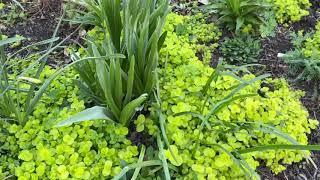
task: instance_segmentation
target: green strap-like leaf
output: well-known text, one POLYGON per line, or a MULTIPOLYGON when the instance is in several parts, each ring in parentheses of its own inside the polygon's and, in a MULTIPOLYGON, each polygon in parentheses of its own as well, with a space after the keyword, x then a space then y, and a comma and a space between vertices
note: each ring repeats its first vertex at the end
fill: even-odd
MULTIPOLYGON (((145 147, 143 144, 141 150, 139 157, 138 163, 139 163, 143 162, 146 148, 145 147)), ((136 180, 138 176, 141 169, 141 167, 137 167, 134 172, 133 176, 132 176, 131 180, 136 180)))
POLYGON ((13 43, 26 39, 24 37, 16 36, 18 37, 14 37, 3 40, 0 41, 0 46, 2 46, 13 43))
POLYGON ((157 142, 159 149, 159 151, 163 165, 162 164, 165 176, 165 179, 167 180, 171 180, 168 164, 167 159, 166 159, 163 147, 163 142, 161 141, 161 137, 159 133, 157 136, 157 142))
MULTIPOLYGON (((223 145, 217 144, 213 144, 213 147, 215 147, 221 150, 229 156, 233 161, 240 169, 245 175, 247 177, 250 179, 254 177, 257 177, 255 178, 260 179, 259 175, 257 174, 245 160, 240 160, 233 155, 232 152, 229 151, 222 146, 223 145)), ((242 156, 241 159, 243 159, 242 156)))
POLYGON ((80 112, 66 120, 64 120, 58 123, 55 127, 61 127, 70 125, 74 123, 85 122, 83 121, 100 120, 106 120, 110 122, 115 123, 112 113, 107 109, 103 107, 97 106, 94 107, 86 109, 85 110, 80 112))
POLYGON ((262 145, 264 146, 259 146, 245 149, 236 151, 239 152, 237 153, 244 154, 254 152, 260 151, 277 150, 311 150, 320 151, 320 145, 262 145))
POLYGON ((135 59, 133 55, 130 62, 130 65, 128 75, 127 86, 127 90, 126 94, 127 93, 124 101, 124 105, 125 105, 131 100, 132 96, 133 86, 134 79, 135 63, 135 59))
POLYGON ((244 18, 240 16, 240 18, 239 16, 236 20, 236 32, 238 32, 243 25, 244 23, 244 18))
POLYGON ((148 96, 147 94, 142 94, 141 96, 127 104, 123 109, 121 112, 120 119, 120 123, 124 125, 128 125, 129 121, 132 117, 136 111, 136 107, 137 108, 143 104, 141 103, 144 103, 148 96))
POLYGON ((159 52, 162 47, 164 43, 167 36, 167 31, 165 31, 160 37, 158 43, 158 50, 159 52))
POLYGON ((145 161, 129 165, 123 168, 121 172, 116 176, 112 179, 115 180, 119 180, 129 171, 133 169, 135 169, 139 167, 141 168, 145 167, 156 166, 162 166, 162 161, 160 160, 151 160, 149 161, 145 161))

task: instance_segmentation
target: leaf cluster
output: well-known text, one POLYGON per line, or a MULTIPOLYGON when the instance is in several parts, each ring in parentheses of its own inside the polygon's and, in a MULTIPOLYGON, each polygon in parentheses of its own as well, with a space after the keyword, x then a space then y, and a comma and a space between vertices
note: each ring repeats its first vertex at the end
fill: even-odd
POLYGON ((320 22, 317 26, 316 32, 312 33, 308 33, 304 35, 301 31, 297 34, 292 34, 293 43, 295 47, 295 49, 281 56, 290 67, 289 71, 289 75, 295 76, 295 81, 311 81, 313 84, 313 99, 316 99, 318 96, 319 87, 320 73, 320 57, 319 44, 320 26, 320 22))
POLYGON ((0 2, 0 23, 2 23, 2 25, 10 26, 10 25, 15 23, 19 21, 22 22, 27 18, 27 14, 22 6, 18 1, 14 0, 15 1, 8 3, 10 2, 3 4, 5 3, 0 2))
POLYGON ((290 22, 288 23, 300 21, 302 17, 309 15, 309 11, 308 11, 312 4, 307 0, 269 0, 272 5, 273 5, 273 9, 275 13, 277 19, 279 23, 285 23, 290 22))
MULTIPOLYGON (((245 67, 221 66, 214 70, 200 62, 195 56, 193 48, 189 43, 187 38, 183 38, 173 31, 168 31, 168 37, 170 41, 165 42, 162 53, 167 55, 166 61, 161 61, 159 70, 160 84, 159 98, 162 104, 156 103, 152 108, 150 118, 156 119, 160 116, 163 120, 168 140, 168 145, 165 154, 170 163, 178 167, 180 171, 179 173, 173 172, 173 176, 190 179, 223 179, 257 178, 255 170, 259 165, 258 159, 262 159, 276 174, 286 169, 282 164, 300 161, 307 152, 292 151, 292 149, 318 149, 320 146, 300 146, 307 144, 307 134, 317 125, 317 121, 308 119, 308 114, 304 109, 299 101, 302 93, 291 91, 287 83, 283 80, 273 80, 269 79, 262 81, 257 77, 249 74, 242 77, 236 76, 238 71, 246 72, 245 67), (178 45, 183 44, 184 49, 178 45), (172 42, 177 45, 172 47, 172 42), (175 49, 178 53, 172 53, 175 49), (225 67, 229 71, 224 71, 225 67), (265 82, 269 86, 264 86, 265 82)), ((172 21, 164 27, 169 29, 181 19, 177 18, 176 22, 172 21)))
MULTIPOLYGON (((130 140, 126 137, 129 131, 126 127, 114 124, 107 124, 102 121, 80 123, 71 127, 57 128, 47 128, 46 124, 52 121, 65 119, 82 110, 85 108, 84 102, 79 97, 79 88, 73 84, 73 80, 78 76, 74 71, 68 70, 52 82, 48 88, 46 94, 41 98, 44 100, 37 104, 36 109, 25 125, 11 124, 7 123, 1 126, 0 137, 0 177, 4 179, 13 175, 19 179, 96 179, 103 178, 110 179, 118 174, 126 163, 135 163, 138 159, 138 147, 131 144, 130 140)), ((56 70, 46 66, 40 77, 41 80, 54 74, 56 70)), ((21 99, 27 98, 26 95, 21 95, 21 99)))
POLYGON ((235 36, 237 37, 229 38, 225 38, 225 39, 221 45, 220 49, 224 57, 228 63, 233 64, 247 64, 254 63, 258 62, 258 57, 262 51, 261 47, 261 43, 260 40, 254 39, 253 37, 249 36, 235 36))
MULTIPOLYGON (((156 1, 145 1, 141 0, 137 1, 131 0, 127 1, 115 0, 100 0, 98 1, 82 1, 89 12, 78 20, 80 23, 96 25, 103 35, 102 40, 92 39, 88 41, 88 47, 84 56, 88 59, 82 63, 77 64, 75 68, 80 76, 79 87, 98 105, 104 107, 94 107, 94 109, 89 109, 78 116, 61 123, 58 126, 70 124, 76 121, 96 119, 98 116, 82 117, 92 111, 101 112, 101 118, 127 125, 135 113, 138 108, 142 105, 154 88, 155 78, 155 70, 158 64, 158 53, 167 33, 162 33, 162 29, 168 10, 168 0, 156 1), (122 53, 125 56, 108 57, 122 53)), ((75 54, 74 57, 75 61, 81 60, 81 57, 75 54)))
POLYGON ((262 38, 271 37, 275 37, 276 33, 275 31, 278 24, 276 19, 275 14, 271 9, 270 11, 266 11, 263 16, 264 16, 265 22, 259 26, 259 32, 262 38))
POLYGON ((229 29, 229 30, 234 31, 237 33, 246 25, 252 25, 254 28, 259 27, 260 24, 264 23, 264 21, 263 14, 270 8, 269 4, 262 0, 217 0, 219 1, 215 1, 211 4, 204 7, 207 9, 215 11, 219 16, 218 22, 219 21, 229 29))

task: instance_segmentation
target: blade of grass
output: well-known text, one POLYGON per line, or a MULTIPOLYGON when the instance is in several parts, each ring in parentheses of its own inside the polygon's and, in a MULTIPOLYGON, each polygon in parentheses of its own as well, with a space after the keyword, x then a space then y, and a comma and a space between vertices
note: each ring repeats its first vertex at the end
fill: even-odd
MULTIPOLYGON (((154 92, 154 96, 159 107, 157 111, 157 114, 159 121, 160 128, 163 139, 171 154, 176 162, 177 162, 177 159, 170 146, 170 144, 166 133, 165 124, 165 118, 162 112, 162 102, 160 96, 160 90, 158 73, 157 71, 155 75, 156 77, 156 92, 154 92)), ((164 76, 164 79, 166 79, 166 73, 164 76)))
MULTIPOLYGON (((145 153, 145 149, 146 150, 144 145, 142 145, 141 150, 139 157, 138 163, 144 162, 143 161, 145 153)), ((141 169, 141 167, 137 167, 134 172, 133 176, 132 176, 131 180, 136 180, 138 176, 141 169)))
POLYGON ((161 158, 163 165, 162 163, 164 173, 165 175, 165 179, 167 180, 171 180, 171 178, 169 170, 167 161, 164 151, 163 147, 163 143, 162 143, 160 134, 158 134, 157 137, 157 143, 159 150, 159 151, 161 158))
POLYGON ((46 40, 34 43, 26 46, 20 49, 9 56, 8 55, 8 59, 10 59, 14 57, 18 54, 25 50, 30 48, 33 47, 47 44, 56 42, 57 41, 61 38, 58 37, 54 37, 56 38, 51 38, 46 40))
MULTIPOLYGON (((112 179, 115 180, 120 180, 122 176, 123 177, 128 171, 138 168, 139 166, 140 168, 154 166, 162 166, 162 161, 160 160, 152 160, 148 161, 144 161, 140 163, 137 163, 131 164, 123 168, 121 172, 112 179)), ((168 165, 168 167, 172 170, 177 172, 178 170, 177 168, 171 165, 168 165)))
POLYGON ((123 168, 121 172, 116 176, 112 179, 115 180, 119 180, 129 171, 133 169, 146 167, 155 166, 160 166, 162 165, 162 161, 160 160, 152 160, 150 161, 145 161, 129 165, 123 168))
MULTIPOLYGON (((263 75, 256 77, 249 81, 246 81, 241 84, 230 93, 223 99, 226 101, 230 99, 231 98, 232 100, 232 96, 233 96, 241 90, 246 87, 256 82, 257 81, 258 81, 270 76, 269 74, 264 74, 266 75, 263 75)), ((211 109, 211 111, 206 115, 205 120, 208 121, 211 116, 217 111, 217 108, 221 105, 217 106, 211 109)), ((222 103, 218 103, 220 104, 224 104, 224 102, 220 102, 222 103)))
POLYGON ((21 10, 25 11, 24 7, 21 5, 21 3, 16 0, 11 0, 18 5, 21 9, 21 10))

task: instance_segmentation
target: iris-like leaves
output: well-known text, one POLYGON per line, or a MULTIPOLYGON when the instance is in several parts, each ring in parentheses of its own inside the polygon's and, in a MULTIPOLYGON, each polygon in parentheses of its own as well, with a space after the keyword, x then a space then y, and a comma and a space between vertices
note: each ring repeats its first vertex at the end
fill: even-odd
MULTIPOLYGON (((101 0, 93 1, 89 0, 79 1, 79 3, 87 8, 89 12, 82 17, 78 18, 77 22, 95 25, 104 37, 102 41, 98 41, 94 39, 90 41, 89 37, 86 57, 94 57, 96 58, 76 65, 75 69, 79 73, 81 81, 76 81, 80 88, 96 105, 103 106, 109 109, 113 116, 115 121, 124 125, 128 125, 130 120, 137 110, 145 101, 154 88, 155 84, 155 70, 158 65, 159 51, 165 40, 166 33, 162 33, 162 28, 164 24, 166 16, 169 10, 169 0, 129 0, 125 1, 117 0, 101 0), (101 58, 118 53, 124 54, 127 58, 121 59, 114 58, 110 59, 101 58)), ((82 58, 75 53, 72 58, 76 61, 82 58)))

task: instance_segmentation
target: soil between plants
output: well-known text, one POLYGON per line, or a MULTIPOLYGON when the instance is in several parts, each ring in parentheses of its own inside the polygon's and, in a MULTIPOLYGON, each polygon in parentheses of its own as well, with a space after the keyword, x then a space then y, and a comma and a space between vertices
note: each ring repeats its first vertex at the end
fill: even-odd
MULTIPOLYGON (((319 12, 320 6, 320 0, 309 0, 313 5, 310 11, 310 16, 304 18, 300 21, 291 25, 289 29, 281 26, 277 28, 275 37, 267 38, 262 40, 263 51, 259 59, 259 63, 266 65, 266 72, 271 73, 273 78, 285 78, 291 81, 287 75, 288 67, 282 60, 277 57, 277 53, 284 53, 293 49, 290 37, 290 31, 294 31, 296 32, 300 30, 311 31, 314 27, 320 16, 319 12)), ((10 37, 18 34, 31 39, 31 42, 36 42, 47 39, 50 39, 56 27, 58 20, 62 13, 62 0, 47 0, 48 4, 44 7, 38 8, 34 3, 30 3, 25 7, 28 17, 26 21, 19 21, 13 25, 6 26, 4 34, 10 37)), ((314 162, 315 166, 311 163, 303 162, 291 165, 287 167, 287 170, 278 175, 274 175, 267 167, 261 167, 257 170, 263 179, 268 180, 316 180, 320 179, 320 171, 316 167, 320 168, 320 153, 314 153, 311 157, 314 162)), ((301 99, 302 102, 309 112, 311 118, 316 119, 320 121, 320 99, 313 101, 311 99, 312 93, 311 83, 306 81, 301 83, 291 83, 292 88, 302 90, 306 92, 306 96, 301 99)), ((69 58, 65 56, 63 50, 58 52, 49 58, 49 61, 52 66, 57 66, 70 62, 69 58)), ((65 22, 58 32, 58 37, 65 38, 76 29, 65 22)), ((318 129, 313 131, 311 135, 309 135, 309 144, 320 144, 320 126, 318 129)), ((141 142, 150 143, 139 133, 132 133, 131 136, 135 144, 141 144, 141 142)), ((174 6, 173 11, 184 15, 192 13, 190 7, 180 7, 174 6)), ((220 55, 219 51, 213 52, 212 65, 216 64, 216 60, 220 55)), ((226 33, 221 37, 221 41, 225 37, 230 37, 231 33, 226 33)), ((79 41, 79 36, 74 37, 74 41, 79 41)), ((21 46, 25 45, 30 42, 23 42, 21 46)), ((8 4, 9 0, 8 0, 1 1, 8 4)), ((177 3, 180 1, 175 0, 171 2, 177 3)), ((192 2, 191 0, 187 2, 192 2)))
MULTIPOLYGON (((9 37, 12 37, 16 35, 20 35, 28 39, 28 40, 22 42, 20 47, 52 38, 54 32, 58 24, 59 20, 63 13, 62 4, 64 0, 42 0, 43 3, 38 3, 35 1, 27 1, 29 2, 24 4, 23 3, 26 15, 26 19, 18 19, 15 24, 5 24, 5 29, 4 27, 3 33, 9 37)), ((77 27, 69 24, 63 21, 61 25, 58 30, 56 37, 59 37, 59 41, 60 41, 72 34, 74 35, 67 41, 62 45, 67 45, 71 43, 80 41, 79 33, 73 33, 76 29, 77 27)), ((64 51, 60 49, 52 53, 48 58, 48 62, 50 66, 56 67, 70 62, 69 58, 65 55, 64 51)), ((24 56, 33 52, 33 50, 30 50, 20 55, 24 56)), ((14 3, 10 0, 3 0, 5 4, 14 3)), ((39 46, 40 50, 46 50, 47 45, 43 45, 45 46, 40 47, 39 46)), ((9 52, 13 52, 17 49, 8 49, 9 52)))

